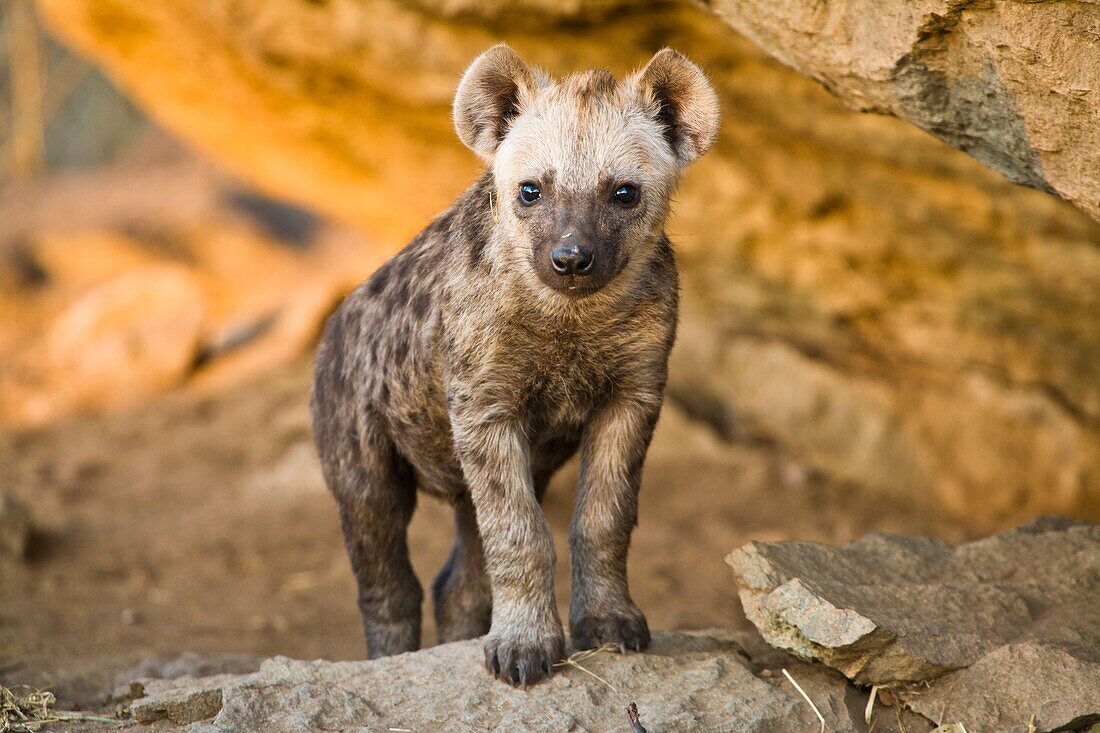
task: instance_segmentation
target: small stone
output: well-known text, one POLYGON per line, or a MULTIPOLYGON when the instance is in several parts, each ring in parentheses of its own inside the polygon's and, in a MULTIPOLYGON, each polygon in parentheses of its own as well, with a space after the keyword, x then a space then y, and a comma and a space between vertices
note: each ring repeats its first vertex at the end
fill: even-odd
POLYGON ((162 720, 166 720, 178 724, 188 724, 212 718, 222 709, 222 696, 220 688, 209 689, 188 689, 175 693, 166 693, 153 698, 145 698, 134 701, 131 705, 132 716, 139 723, 147 724, 162 720))

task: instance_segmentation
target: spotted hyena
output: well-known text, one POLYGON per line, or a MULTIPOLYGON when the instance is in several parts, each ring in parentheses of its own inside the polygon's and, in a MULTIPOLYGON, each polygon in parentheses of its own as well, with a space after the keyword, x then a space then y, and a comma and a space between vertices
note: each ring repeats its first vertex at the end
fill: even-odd
POLYGON ((677 320, 678 272, 664 227, 681 170, 710 147, 718 131, 719 109, 715 93, 699 69, 676 51, 662 50, 641 70, 618 82, 607 70, 584 71, 555 81, 530 68, 503 44, 477 57, 458 84, 453 113, 457 134, 488 164, 484 175, 404 249, 350 295, 328 322, 317 356, 312 405, 314 432, 328 486, 336 496, 371 658, 419 648, 423 591, 410 565, 406 536, 418 489, 454 505, 457 537, 450 558, 431 586, 439 637, 444 642, 486 635, 484 647, 488 670, 514 685, 545 678, 564 652, 564 634, 554 601, 555 548, 539 505, 552 474, 579 449, 580 479, 569 541, 572 564, 571 637, 577 649, 608 644, 641 651, 651 642, 646 619, 630 597, 626 568, 643 460, 660 411, 677 320))

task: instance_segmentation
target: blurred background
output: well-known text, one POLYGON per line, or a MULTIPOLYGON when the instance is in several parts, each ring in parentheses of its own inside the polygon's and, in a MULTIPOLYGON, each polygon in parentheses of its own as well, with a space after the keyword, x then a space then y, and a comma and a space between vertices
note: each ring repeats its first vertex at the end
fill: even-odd
MULTIPOLYGON (((252 654, 356 659, 364 647, 335 512, 310 443, 307 402, 311 353, 324 318, 347 292, 398 249, 474 179, 479 165, 452 132, 448 106, 459 74, 476 54, 502 39, 552 74, 599 65, 624 74, 669 44, 702 65, 719 91, 725 116, 718 145, 685 177, 671 228, 684 280, 681 334, 673 357, 667 406, 649 457, 631 568, 633 593, 655 628, 744 627, 722 556, 750 539, 811 539, 842 543, 872 531, 932 534, 960 542, 1045 513, 1100 520, 1100 224, 1059 197, 1019 186, 905 121, 851 111, 818 84, 775 60, 702 6, 684 3, 424 0, 227 0, 145 4, 138 0, 0 1, 0 681, 52 685, 73 704, 88 704, 136 664, 148 675, 173 663, 197 672, 251 664, 252 654)), ((426 583, 444 561, 451 541, 449 510, 425 498, 412 527, 413 563, 426 583)), ((564 537, 577 469, 570 464, 556 480, 546 506, 560 548, 559 601, 568 602, 564 537)))

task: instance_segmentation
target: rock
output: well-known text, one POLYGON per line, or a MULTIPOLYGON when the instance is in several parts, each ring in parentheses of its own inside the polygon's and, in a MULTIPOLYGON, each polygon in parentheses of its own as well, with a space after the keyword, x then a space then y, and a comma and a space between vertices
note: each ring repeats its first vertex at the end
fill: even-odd
POLYGON ((1036 731, 1082 730, 1090 723, 1100 723, 1100 651, 1097 647, 1100 628, 1093 628, 1092 651, 1070 650, 1057 644, 1032 641, 1006 645, 987 654, 967 668, 948 674, 937 680, 927 690, 916 690, 904 696, 910 708, 929 718, 950 721, 962 720, 968 733, 998 733, 1015 730, 1027 730, 1027 723, 1034 722, 1036 731))
POLYGON ((20 559, 24 557, 29 541, 31 530, 30 514, 24 504, 7 492, 0 490, 0 554, 4 554, 20 559))
POLYGON ((290 446, 274 463, 255 472, 246 479, 244 489, 250 499, 260 502, 299 499, 303 497, 324 497, 327 490, 317 452, 312 442, 302 441, 290 446))
POLYGON ((300 357, 315 341, 325 316, 348 290, 388 256, 356 232, 242 189, 239 185, 186 152, 171 148, 147 166, 123 161, 114 167, 41 180, 30 191, 13 187, 0 196, 0 425, 18 427, 43 423, 80 410, 101 410, 125 405, 181 384, 196 393, 225 388, 300 357), (151 322, 168 312, 176 314, 167 331, 151 322))
POLYGON ((304 283, 285 296, 285 300, 274 311, 250 326, 257 331, 253 338, 246 337, 240 345, 233 344, 226 347, 194 375, 189 384, 190 389, 200 392, 220 389, 258 375, 275 365, 287 363, 306 351, 316 340, 326 317, 339 303, 343 295, 334 283, 315 285, 304 283))
MULTIPOLYGON (((131 704, 131 714, 137 722, 145 724, 166 720, 172 723, 185 724, 213 717, 222 709, 223 702, 222 691, 216 687, 208 688, 186 688, 175 691, 165 691, 154 699, 141 699, 131 704)), ((218 678, 213 678, 207 684, 216 684, 218 678)))
POLYGON ((845 0, 827 3, 805 0, 775 4, 766 0, 714 0, 710 4, 716 13, 784 63, 815 79, 855 109, 893 114, 918 126, 1005 175, 1009 180, 1062 196, 1100 220, 1100 40, 1096 33, 1100 10, 1094 3, 1032 2, 1023 3, 949 2, 942 0, 845 0))
POLYGON ((1033 714, 1041 732, 1087 722, 1100 711, 1100 542, 1100 526, 1055 519, 1043 519, 987 539, 954 548, 936 539, 873 535, 840 548, 805 542, 752 543, 728 555, 745 612, 769 643, 808 659, 821 661, 861 685, 892 685, 913 709, 934 720, 963 723, 970 733, 1025 729, 1033 714))
POLYGON ((163 720, 178 723, 184 723, 214 716, 221 708, 221 692, 215 689, 184 689, 159 696, 156 700, 144 699, 149 685, 168 680, 183 680, 182 687, 200 677, 208 682, 257 671, 264 658, 255 655, 239 653, 211 654, 188 652, 175 657, 145 659, 131 669, 116 676, 114 690, 108 702, 129 702, 134 719, 141 723, 150 723, 163 720))
POLYGON ((43 338, 0 369, 0 421, 20 425, 37 425, 78 410, 132 404, 182 382, 195 360, 204 312, 203 294, 195 276, 180 266, 156 264, 133 267, 94 286, 73 299, 47 326, 43 338))
POLYGON ((178 656, 166 658, 153 658, 144 660, 128 671, 118 676, 119 684, 126 684, 138 678, 169 680, 185 677, 193 678, 229 674, 242 674, 257 671, 264 658, 252 654, 236 653, 216 654, 187 652, 178 656))
MULTIPOLYGON (((510 730, 543 731, 627 730, 625 706, 636 700, 643 724, 649 731, 694 730, 767 731, 816 730, 819 722, 805 701, 776 668, 758 669, 744 654, 735 633, 714 631, 691 634, 656 633, 652 650, 642 654, 597 654, 581 663, 617 690, 576 668, 565 668, 549 681, 524 690, 510 688, 485 674, 480 640, 447 644, 418 652, 367 662, 308 662, 277 658, 264 662, 259 671, 251 675, 144 682, 147 697, 132 703, 135 718, 143 722, 166 719, 180 725, 191 723, 190 733, 264 730, 268 732, 394 730, 510 730)), ((861 717, 866 697, 833 672, 787 659, 789 672, 824 715, 830 732, 867 731, 861 717)), ((932 726, 916 716, 900 715, 910 731, 926 733, 932 726)), ((898 730, 888 721, 877 730, 898 730)))

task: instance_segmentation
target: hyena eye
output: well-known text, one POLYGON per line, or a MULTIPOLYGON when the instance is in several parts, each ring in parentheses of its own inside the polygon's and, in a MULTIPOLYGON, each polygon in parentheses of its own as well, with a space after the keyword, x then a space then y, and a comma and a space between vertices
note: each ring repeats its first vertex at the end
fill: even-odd
POLYGON ((525 206, 530 206, 537 202, 541 197, 541 190, 538 185, 529 182, 521 184, 519 195, 520 202, 525 206))
POLYGON ((614 201, 621 206, 629 208, 634 206, 638 202, 639 196, 638 189, 633 185, 629 184, 625 184, 618 187, 613 194, 614 201))

